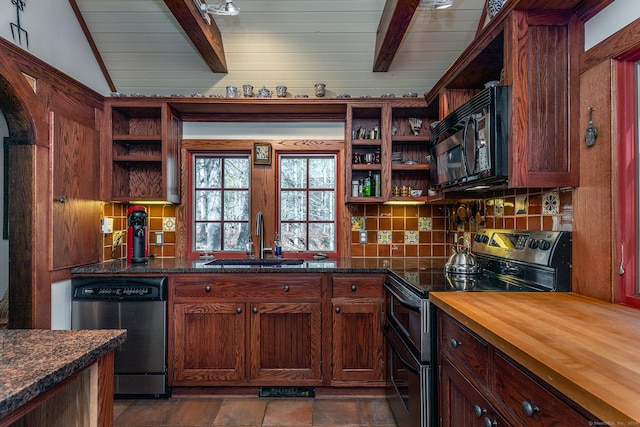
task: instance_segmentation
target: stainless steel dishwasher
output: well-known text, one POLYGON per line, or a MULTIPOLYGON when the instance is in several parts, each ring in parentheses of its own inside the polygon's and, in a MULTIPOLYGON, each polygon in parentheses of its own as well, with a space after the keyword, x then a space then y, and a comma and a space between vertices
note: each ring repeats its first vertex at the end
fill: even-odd
POLYGON ((127 340, 115 350, 114 363, 114 392, 117 397, 137 396, 142 397, 166 397, 169 393, 167 385, 167 295, 168 281, 166 277, 130 277, 110 276, 108 277, 77 277, 72 279, 72 293, 71 326, 73 330, 88 329, 127 329, 127 340))

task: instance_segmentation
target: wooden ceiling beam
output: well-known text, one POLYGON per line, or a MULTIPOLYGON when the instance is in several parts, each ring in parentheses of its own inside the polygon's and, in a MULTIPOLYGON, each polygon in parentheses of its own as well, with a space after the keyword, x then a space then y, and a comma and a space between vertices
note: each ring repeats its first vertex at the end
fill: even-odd
POLYGON ((384 72, 388 71, 395 56, 400 46, 415 12, 421 0, 387 0, 384 7, 378 28, 376 38, 376 44, 373 68, 373 72, 384 72))
POLYGON ((205 21, 193 0, 163 0, 166 4, 211 70, 215 73, 228 73, 221 33, 213 18, 210 25, 205 21))

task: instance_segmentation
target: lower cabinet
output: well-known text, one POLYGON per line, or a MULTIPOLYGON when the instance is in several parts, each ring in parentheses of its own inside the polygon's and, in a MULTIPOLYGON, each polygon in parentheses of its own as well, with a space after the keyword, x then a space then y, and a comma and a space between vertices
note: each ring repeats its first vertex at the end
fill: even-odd
POLYGON ((169 308, 172 321, 169 328, 169 377, 171 386, 328 386, 380 386, 385 384, 385 359, 382 329, 384 312, 383 275, 351 274, 296 274, 280 273, 258 274, 214 274, 176 275, 170 278, 169 308))
POLYGON ((497 426, 540 427, 546 426, 565 427, 592 426, 600 422, 581 407, 558 393, 545 383, 469 330, 447 314, 439 311, 437 320, 438 326, 439 370, 439 410, 441 427, 478 426, 497 426))

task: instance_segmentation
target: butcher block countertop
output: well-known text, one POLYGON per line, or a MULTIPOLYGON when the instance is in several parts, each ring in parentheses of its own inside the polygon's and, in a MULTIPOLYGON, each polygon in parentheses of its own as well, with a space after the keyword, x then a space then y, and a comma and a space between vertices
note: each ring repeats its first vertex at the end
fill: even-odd
POLYGON ((637 425, 640 421, 640 310, 601 301, 570 293, 432 292, 429 298, 435 305, 563 394, 583 407, 608 425, 637 425))

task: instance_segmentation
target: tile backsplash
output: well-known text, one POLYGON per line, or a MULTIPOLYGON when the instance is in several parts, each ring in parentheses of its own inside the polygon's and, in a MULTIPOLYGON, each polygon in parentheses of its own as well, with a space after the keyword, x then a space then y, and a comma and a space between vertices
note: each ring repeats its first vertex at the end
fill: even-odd
MULTIPOLYGON (((161 205, 153 204, 149 205, 141 204, 136 204, 136 206, 144 206, 147 211, 147 234, 149 241, 149 255, 154 255, 157 257, 175 257, 175 237, 176 221, 175 205, 161 205), (163 246, 155 245, 155 238, 156 232, 163 232, 163 246)), ((107 260, 127 257, 127 215, 129 204, 110 202, 104 204, 103 211, 103 218, 113 218, 113 232, 124 232, 123 238, 117 245, 113 245, 113 233, 103 234, 103 259, 107 260)))
POLYGON ((465 199, 457 203, 453 201, 441 204, 428 204, 416 206, 360 204, 351 206, 351 244, 353 257, 442 257, 450 255, 450 247, 461 235, 470 240, 479 228, 550 230, 572 231, 572 189, 519 189, 496 192, 489 197, 478 199, 465 199), (455 221, 452 214, 462 205, 474 212, 479 206, 484 214, 484 222, 479 224, 474 216, 463 221, 455 221), (366 230, 367 243, 360 243, 360 230, 366 230))

